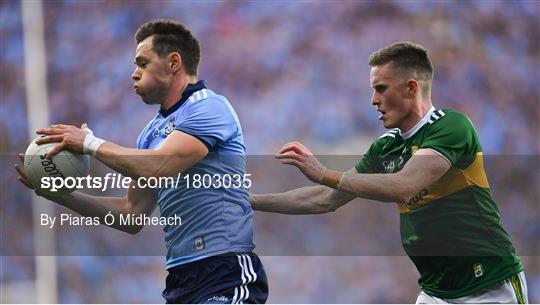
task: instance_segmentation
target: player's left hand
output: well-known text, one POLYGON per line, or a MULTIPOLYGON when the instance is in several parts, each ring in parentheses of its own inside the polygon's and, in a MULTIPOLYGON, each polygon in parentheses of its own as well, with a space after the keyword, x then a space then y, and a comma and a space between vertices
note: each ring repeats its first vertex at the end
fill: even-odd
POLYGON ((313 155, 311 151, 299 142, 290 142, 283 146, 275 157, 280 160, 281 160, 282 164, 287 164, 296 166, 308 179, 316 183, 321 183, 326 167, 313 155))
POLYGON ((35 133, 47 136, 37 139, 35 144, 42 145, 40 144, 59 142, 59 144, 50 150, 47 155, 47 158, 51 158, 62 150, 68 150, 77 153, 83 153, 83 144, 87 134, 90 132, 85 123, 80 128, 70 125, 54 124, 56 125, 51 125, 47 128, 43 129, 38 129, 35 133))

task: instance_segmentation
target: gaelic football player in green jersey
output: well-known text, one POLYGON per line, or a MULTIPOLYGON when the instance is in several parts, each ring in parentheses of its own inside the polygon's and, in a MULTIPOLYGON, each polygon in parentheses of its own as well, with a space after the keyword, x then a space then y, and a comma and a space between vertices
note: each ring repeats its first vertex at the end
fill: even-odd
POLYGON ((369 61, 371 67, 370 82, 373 89, 372 103, 380 113, 380 120, 388 131, 375 141, 359 163, 344 173, 326 168, 302 143, 294 142, 284 145, 276 157, 283 163, 296 166, 309 180, 322 185, 301 188, 278 194, 251 195, 250 200, 254 210, 291 214, 313 214, 333 211, 357 197, 397 203, 400 214, 401 239, 404 249, 420 273, 419 283, 421 287, 416 303, 527 303, 527 293, 523 265, 516 255, 511 240, 501 225, 499 211, 490 191, 490 187, 484 170, 482 149, 473 124, 464 114, 448 109, 437 109, 432 105, 431 90, 433 67, 424 47, 408 42, 399 42, 386 47, 372 54, 369 61))

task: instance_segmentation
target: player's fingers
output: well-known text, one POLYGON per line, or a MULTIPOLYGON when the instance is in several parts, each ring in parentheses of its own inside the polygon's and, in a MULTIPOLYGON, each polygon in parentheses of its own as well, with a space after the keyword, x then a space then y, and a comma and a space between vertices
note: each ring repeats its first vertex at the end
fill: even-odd
POLYGON ((300 162, 303 162, 305 159, 305 157, 301 155, 288 153, 284 153, 286 154, 282 154, 276 155, 276 159, 292 159, 296 160, 300 162))
POLYGON ((57 145, 50 150, 47 154, 47 158, 51 159, 54 155, 58 154, 65 146, 65 144, 63 143, 59 143, 61 144, 57 145))
POLYGON ((51 136, 42 137, 36 140, 35 143, 39 145, 47 143, 60 142, 62 142, 64 137, 63 135, 49 135, 51 136))
POLYGON ((54 129, 50 128, 46 128, 44 129, 40 129, 36 130, 37 135, 38 134, 53 135, 63 134, 65 130, 64 128, 60 129, 58 128, 54 129))
POLYGON ((302 161, 301 156, 296 155, 292 155, 290 156, 279 156, 281 157, 276 159, 278 159, 283 163, 285 161, 294 161, 298 163, 299 164, 304 164, 303 159, 302 161))
POLYGON ((23 179, 27 180, 27 177, 25 172, 23 168, 19 164, 15 164, 15 168, 17 172, 23 179))
POLYGON ((281 150, 282 150, 289 147, 293 145, 296 145, 294 144, 298 142, 296 142, 292 141, 294 142, 289 142, 283 145, 280 149, 281 150))
POLYGON ((287 150, 287 151, 280 152, 275 154, 274 157, 277 158, 278 156, 287 155, 296 155, 297 153, 291 150, 287 150))
POLYGON ((65 129, 71 127, 71 125, 57 124, 53 124, 48 127, 51 129, 65 129))
POLYGON ((296 145, 298 147, 306 153, 304 154, 311 155, 312 155, 311 151, 305 146, 301 143, 297 142, 296 145))
POLYGON ((18 156, 20 161, 24 163, 24 159, 25 155, 23 153, 19 153, 18 156))
POLYGON ((300 162, 296 160, 290 159, 285 159, 281 160, 281 162, 282 164, 291 165, 295 166, 299 168, 302 168, 303 164, 300 162))
POLYGON ((282 154, 288 152, 293 152, 296 154, 303 155, 307 155, 307 152, 302 149, 299 147, 295 145, 282 149, 279 153, 280 154, 282 154))
POLYGON ((282 154, 289 151, 293 151, 298 154, 303 155, 307 155, 307 151, 306 153, 297 143, 293 144, 290 144, 292 145, 282 148, 278 153, 278 154, 282 154))
POLYGON ((35 189, 34 188, 29 182, 25 172, 24 171, 19 165, 15 165, 16 170, 19 175, 20 175, 17 179, 23 184, 27 187, 31 189, 35 189))
POLYGON ((310 152, 308 148, 304 145, 301 143, 297 141, 294 141, 289 143, 285 146, 290 147, 297 147, 301 149, 306 152, 310 152))
POLYGON ((290 149, 292 146, 292 144, 285 144, 287 145, 283 145, 280 149, 277 154, 283 153, 284 152, 290 150, 290 149))
POLYGON ((29 182, 21 177, 18 177, 18 180, 24 185, 30 189, 35 189, 29 182))

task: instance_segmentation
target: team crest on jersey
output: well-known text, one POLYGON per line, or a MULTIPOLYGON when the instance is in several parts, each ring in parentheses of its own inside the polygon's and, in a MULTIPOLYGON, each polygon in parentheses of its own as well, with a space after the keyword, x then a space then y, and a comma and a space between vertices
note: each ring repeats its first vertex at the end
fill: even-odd
POLYGON ((156 127, 153 132, 152 134, 153 138, 158 138, 160 135, 160 130, 156 127))
POLYGON ((476 278, 481 277, 483 274, 483 270, 482 265, 483 264, 477 263, 473 265, 473 267, 475 275, 476 278))
POLYGON ((176 118, 171 118, 170 121, 169 121, 167 126, 164 131, 165 131, 165 135, 169 135, 175 128, 175 123, 174 125, 175 119, 176 118))

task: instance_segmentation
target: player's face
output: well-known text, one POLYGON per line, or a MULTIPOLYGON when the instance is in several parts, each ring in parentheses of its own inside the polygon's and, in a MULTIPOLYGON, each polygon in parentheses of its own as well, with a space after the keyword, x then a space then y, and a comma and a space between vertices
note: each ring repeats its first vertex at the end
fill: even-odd
POLYGON ((165 99, 170 83, 170 75, 166 59, 160 59, 158 55, 153 50, 152 35, 138 44, 134 62, 136 66, 135 70, 131 76, 134 81, 134 89, 137 94, 141 96, 142 100, 147 104, 161 104, 165 99))
POLYGON ((385 65, 372 67, 370 75, 370 82, 373 89, 372 103, 380 113, 379 120, 381 120, 385 128, 401 128, 407 123, 407 119, 410 117, 411 109, 413 101, 407 93, 408 92, 407 81, 399 76, 392 68, 390 63, 385 65))

